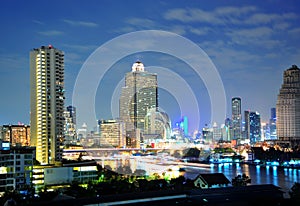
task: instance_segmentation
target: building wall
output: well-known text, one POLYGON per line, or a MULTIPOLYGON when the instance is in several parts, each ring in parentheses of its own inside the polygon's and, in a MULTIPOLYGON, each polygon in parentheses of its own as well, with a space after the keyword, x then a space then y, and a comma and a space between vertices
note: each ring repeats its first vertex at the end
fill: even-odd
POLYGON ((46 165, 42 166, 34 166, 33 173, 33 183, 36 189, 46 186, 69 184, 73 182, 82 183, 87 183, 97 179, 98 178, 97 167, 98 166, 77 166, 61 167, 46 165))
POLYGON ((72 183, 73 177, 73 168, 71 167, 60 167, 58 168, 45 168, 44 171, 44 184, 47 185, 65 184, 69 184, 72 183))

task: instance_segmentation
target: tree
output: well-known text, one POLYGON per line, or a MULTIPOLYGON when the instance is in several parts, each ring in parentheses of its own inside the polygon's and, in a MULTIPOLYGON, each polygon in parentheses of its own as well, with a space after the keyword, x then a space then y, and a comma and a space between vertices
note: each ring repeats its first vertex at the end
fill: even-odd
POLYGON ((291 189, 290 188, 289 194, 291 198, 292 202, 299 203, 300 203, 300 183, 296 182, 295 182, 291 189))
POLYGON ((244 175, 239 175, 232 179, 232 182, 231 182, 234 187, 242 186, 246 186, 246 185, 251 183, 251 179, 247 176, 245 175, 247 174, 242 174, 244 175))

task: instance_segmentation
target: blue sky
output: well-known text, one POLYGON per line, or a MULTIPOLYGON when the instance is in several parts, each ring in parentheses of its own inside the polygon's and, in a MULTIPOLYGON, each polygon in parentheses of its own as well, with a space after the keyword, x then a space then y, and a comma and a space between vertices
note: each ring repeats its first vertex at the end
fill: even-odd
MULTIPOLYGON (((261 114, 263 120, 267 120, 270 115, 270 108, 275 107, 277 95, 282 82, 282 72, 293 64, 300 66, 300 16, 298 11, 300 7, 300 2, 295 0, 237 1, 224 0, 218 1, 188 1, 119 1, 115 0, 105 1, 22 1, 13 0, 9 1, 1 1, 0 12, 1 29, 0 68, 1 99, 0 104, 0 124, 16 124, 20 122, 29 124, 30 114, 29 53, 31 49, 51 44, 65 52, 65 73, 66 105, 71 104, 73 90, 76 78, 83 64, 94 51, 103 44, 122 34, 143 30, 162 30, 176 33, 192 41, 205 51, 216 67, 224 85, 227 103, 226 115, 230 117, 230 99, 235 96, 242 97, 242 109, 257 111, 261 114)), ((107 73, 101 82, 97 92, 96 103, 96 112, 99 119, 111 118, 110 103, 113 90, 123 77, 125 73, 131 70, 131 64, 139 58, 146 66, 155 65, 166 67, 175 71, 186 80, 196 94, 200 107, 201 118, 200 127, 212 121, 222 122, 223 120, 210 120, 210 109, 209 94, 201 79, 196 78, 192 70, 179 60, 166 55, 147 52, 143 52, 134 55, 130 55, 116 63, 107 73)), ((182 115, 179 111, 180 106, 171 92, 160 89, 159 104, 164 110, 168 112, 173 122, 177 121, 182 115)), ((193 117, 189 116, 192 131, 199 126, 193 124, 193 117)))

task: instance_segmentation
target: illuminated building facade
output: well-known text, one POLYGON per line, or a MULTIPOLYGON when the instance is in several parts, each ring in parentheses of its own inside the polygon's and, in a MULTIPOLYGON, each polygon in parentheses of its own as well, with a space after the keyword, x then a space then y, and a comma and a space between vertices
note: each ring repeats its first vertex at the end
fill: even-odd
POLYGON ((10 142, 11 146, 17 146, 15 145, 22 146, 30 146, 30 126, 28 125, 4 125, 0 127, 0 134, 1 140, 10 142))
POLYGON ((65 144, 68 145, 76 144, 77 143, 76 126, 76 108, 72 106, 68 106, 64 112, 65 124, 65 144))
POLYGON ((99 121, 100 133, 100 146, 103 147, 119 147, 121 148, 125 146, 126 144, 126 135, 124 123, 116 120, 101 120, 99 121))
POLYGON ((237 97, 233 97, 235 98, 232 98, 232 126, 233 134, 232 138, 236 140, 236 139, 240 139, 241 137, 242 132, 241 131, 242 120, 241 109, 241 98, 237 97))
POLYGON ((270 140, 277 140, 276 121, 276 108, 271 108, 271 117, 269 121, 269 136, 270 140))
POLYGON ((42 164, 48 164, 61 161, 64 142, 64 124, 65 126, 64 114, 64 53, 50 45, 48 46, 42 46, 41 48, 33 49, 30 53, 30 77, 31 97, 30 95, 31 103, 30 105, 31 109, 31 139, 31 146, 36 146, 36 159, 42 164))
POLYGON ((261 123, 260 114, 257 112, 250 112, 249 115, 249 125, 250 125, 249 129, 250 139, 250 143, 255 143, 259 141, 261 141, 261 123))
POLYGON ((143 63, 138 61, 133 64, 131 72, 126 73, 125 80, 125 86, 122 88, 121 93, 119 105, 119 110, 120 118, 125 124, 126 129, 127 137, 132 139, 128 142, 134 143, 130 147, 139 147, 138 131, 144 131, 145 119, 146 114, 147 116, 147 111, 152 108, 158 108, 158 98, 157 89, 158 91, 157 82, 157 74, 145 71, 143 63))
POLYGON ((295 146, 300 144, 300 69, 296 65, 292 65, 292 67, 284 71, 283 78, 283 83, 279 92, 276 105, 276 125, 277 135, 280 143, 287 144, 290 146, 295 146))

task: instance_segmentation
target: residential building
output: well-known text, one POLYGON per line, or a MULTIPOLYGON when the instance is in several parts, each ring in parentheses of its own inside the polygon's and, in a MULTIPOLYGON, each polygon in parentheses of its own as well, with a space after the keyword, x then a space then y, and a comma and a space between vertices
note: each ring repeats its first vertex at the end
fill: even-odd
POLYGON ((0 192, 10 191, 17 190, 19 191, 24 189, 28 189, 31 185, 31 179, 33 166, 33 162, 35 151, 35 147, 23 147, 19 146, 15 147, 11 147, 10 143, 5 141, 0 141, 0 192))
POLYGON ((33 49, 30 53, 30 103, 31 111, 30 115, 31 135, 30 139, 31 143, 30 145, 36 147, 36 159, 42 164, 50 164, 61 161, 62 157, 62 151, 64 144, 64 98, 64 54, 62 51, 55 48, 51 45, 33 49))

